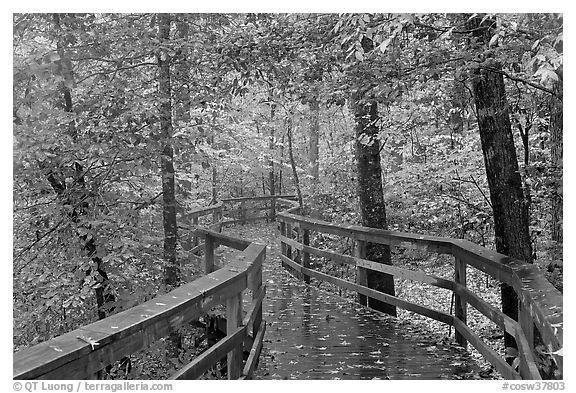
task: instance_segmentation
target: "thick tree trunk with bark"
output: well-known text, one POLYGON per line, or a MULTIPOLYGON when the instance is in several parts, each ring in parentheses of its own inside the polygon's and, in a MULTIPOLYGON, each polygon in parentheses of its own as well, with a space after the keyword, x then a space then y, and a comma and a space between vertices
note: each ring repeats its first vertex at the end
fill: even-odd
MULTIPOLYGON (((357 188, 363 226, 382 229, 387 229, 386 213, 382 181, 382 173, 380 155, 380 142, 378 138, 378 130, 377 123, 378 119, 377 102, 372 100, 364 104, 357 93, 353 98, 352 107, 356 122, 355 128, 356 140, 356 152, 358 183, 357 188)), ((395 295, 393 275, 368 270, 367 275, 367 283, 368 287, 391 295, 395 295)), ((366 249, 366 259, 391 265, 390 246, 368 243, 366 249)), ((396 307, 374 299, 369 299, 367 305, 372 308, 396 316, 396 307)), ((360 302, 366 305, 366 297, 360 295, 360 302)))
MULTIPOLYGON (((474 100, 477 112, 479 128, 494 217, 496 250, 500 253, 532 263, 532 250, 529 232, 529 212, 523 193, 522 186, 507 104, 503 76, 494 72, 484 70, 477 73, 473 83, 474 100)), ((518 316, 518 301, 514 290, 506 284, 502 284, 501 292, 502 298, 502 309, 505 314, 516 320, 518 316)), ((505 337, 505 347, 515 347, 515 341, 508 333, 505 337)))
POLYGON ((562 187, 563 161, 563 99, 558 97, 563 97, 563 87, 562 74, 560 71, 560 80, 554 83, 553 89, 557 96, 552 96, 550 108, 550 123, 551 145, 551 156, 552 166, 555 176, 558 180, 553 191, 551 200, 552 210, 552 215, 551 226, 552 232, 551 236, 553 241, 557 242, 554 254, 554 260, 560 260, 563 258, 562 253, 563 231, 563 196, 561 191, 562 187))
MULTIPOLYGON (((531 241, 529 233, 529 210, 524 196, 509 114, 509 108, 506 97, 503 75, 485 68, 480 68, 476 72, 472 81, 473 92, 486 171, 494 217, 496 250, 500 253, 531 263, 533 262, 531 241)), ((490 39, 493 21, 489 19, 482 21, 482 16, 477 16, 467 22, 467 28, 474 30, 472 43, 482 50, 490 39)), ((512 287, 501 284, 502 312, 517 321, 518 315, 518 298, 512 287)), ((505 332, 504 343, 506 347, 517 347, 514 338, 505 332)), ((499 70, 501 66, 494 60, 489 68, 499 70)))
MULTIPOLYGON (((162 148, 161 153, 161 169, 163 200, 164 253, 165 268, 164 277, 165 284, 173 288, 180 284, 180 270, 177 259, 176 251, 177 237, 176 214, 175 183, 172 141, 172 115, 170 69, 170 58, 167 51, 159 51, 157 58, 159 70, 160 127, 162 148)), ((159 41, 167 44, 169 37, 171 20, 169 14, 158 14, 159 32, 159 41)))

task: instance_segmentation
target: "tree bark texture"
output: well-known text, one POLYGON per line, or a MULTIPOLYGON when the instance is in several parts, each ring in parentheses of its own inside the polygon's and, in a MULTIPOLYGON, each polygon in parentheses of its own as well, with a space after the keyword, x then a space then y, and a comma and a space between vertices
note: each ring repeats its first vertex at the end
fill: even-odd
MULTIPOLYGON (((161 50, 157 56, 159 71, 160 122, 161 144, 161 169, 163 200, 164 255, 165 265, 164 278, 165 284, 174 288, 180 284, 180 270, 177 259, 176 251, 177 237, 176 214, 175 183, 172 141, 172 107, 171 103, 170 58, 166 50, 161 50)), ((158 18, 159 30, 159 42, 166 44, 169 40, 171 20, 169 14, 159 14, 158 18)))
MULTIPOLYGON (((386 213, 382 181, 382 172, 380 156, 380 142, 378 138, 378 110, 376 101, 362 102, 362 98, 357 94, 353 97, 352 108, 355 118, 356 150, 357 172, 358 178, 357 191, 360 205, 362 225, 368 227, 383 229, 387 229, 386 213)), ((368 270, 367 275, 367 281, 368 287, 395 296, 394 280, 392 275, 368 270)), ((390 246, 368 243, 366 250, 366 259, 391 265, 390 246)), ((377 310, 396 316, 396 307, 374 299, 369 299, 367 305, 377 310)), ((366 305, 366 298, 360 295, 360 302, 366 305)))
POLYGON ((559 244, 555 248, 555 259, 562 260, 563 224, 563 196, 561 191, 562 187, 563 163, 563 99, 559 98, 563 96, 563 82, 561 78, 560 80, 555 82, 553 88, 558 97, 552 96, 550 108, 551 153, 552 169, 556 178, 558 180, 553 191, 551 203, 552 207, 551 234, 552 239, 559 244))
MULTIPOLYGON (((531 241, 529 233, 529 210, 523 191, 511 125, 503 75, 480 67, 475 73, 472 83, 472 87, 486 171, 494 217, 496 250, 500 253, 531 263, 533 262, 531 241)), ((495 22, 489 18, 484 19, 481 14, 469 20, 466 27, 473 31, 470 42, 471 46, 482 51, 486 48, 493 32, 495 22)), ((511 286, 501 284, 502 311, 514 320, 518 320, 518 298, 511 286)), ((506 347, 517 347, 513 337, 505 332, 504 343, 506 347)), ((500 64, 493 60, 489 65, 491 69, 500 70, 500 64)))
MULTIPOLYGON (((481 69, 476 75, 473 81, 473 91, 478 120, 481 141, 494 218, 496 250, 500 253, 531 263, 533 262, 531 242, 529 232, 529 212, 523 193, 517 158, 510 121, 503 76, 497 73, 481 69)), ((505 314, 516 320, 518 316, 517 297, 513 289, 506 284, 502 284, 501 292, 502 300, 502 309, 505 314)), ((505 347, 515 347, 515 342, 512 336, 505 334, 505 347)))

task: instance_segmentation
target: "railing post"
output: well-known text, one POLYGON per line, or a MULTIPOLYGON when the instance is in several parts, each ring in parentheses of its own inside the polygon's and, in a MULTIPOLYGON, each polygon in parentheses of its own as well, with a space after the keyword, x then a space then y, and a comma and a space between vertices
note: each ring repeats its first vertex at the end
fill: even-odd
POLYGON ((528 342, 531 351, 534 352, 534 323, 528 308, 524 305, 521 299, 519 297, 518 302, 518 321, 523 332, 528 342))
MULTIPOLYGON (((354 256, 358 258, 365 259, 366 257, 366 242, 362 240, 354 239, 354 256)), ((367 276, 367 272, 365 268, 359 267, 357 265, 356 276, 356 280, 357 284, 368 287, 367 276)), ((357 299, 358 303, 367 306, 367 296, 357 293, 357 299)))
MULTIPOLYGON (((252 294, 252 298, 253 302, 258 298, 259 294, 262 289, 262 262, 254 275, 254 278, 251 287, 252 294)), ((261 304, 256 313, 253 324, 252 331, 252 338, 255 338, 256 334, 259 330, 262 319, 262 306, 261 304)))
POLYGON ((245 201, 242 201, 241 200, 239 209, 240 223, 243 223, 242 224, 246 223, 246 212, 245 201))
POLYGON ((211 236, 207 234, 205 237, 204 268, 204 274, 208 274, 214 271, 215 261, 215 239, 211 236))
MULTIPOLYGON (((194 235, 192 241, 192 248, 198 246, 199 242, 198 236, 194 235)), ((195 216, 194 215, 192 225, 193 223, 193 229, 195 229, 199 226, 198 225, 199 220, 197 216, 195 216)))
POLYGON ((270 203, 270 222, 275 221, 276 217, 276 200, 275 198, 271 198, 270 203))
MULTIPOLYGON (((280 235, 282 236, 286 236, 286 225, 284 221, 280 221, 279 223, 279 227, 280 235)), ((286 256, 286 245, 282 240, 281 243, 281 255, 286 256)), ((285 265, 283 261, 282 263, 283 267, 286 267, 283 265, 285 265)))
MULTIPOLYGON (((221 205, 221 207, 213 211, 212 220, 212 224, 215 225, 219 223, 221 221, 223 213, 222 212, 223 208, 221 205)), ((221 232, 221 224, 219 227, 219 232, 221 232)))
MULTIPOLYGON (((226 321, 227 335, 231 334, 241 325, 242 317, 242 293, 240 292, 227 299, 226 304, 226 321)), ((237 379, 241 376, 242 370, 242 344, 240 344, 227 354, 227 372, 229 380, 237 379)))
MULTIPOLYGON (((285 237, 289 238, 287 239, 292 239, 292 226, 290 223, 286 223, 285 228, 285 237)), ((292 259, 292 247, 288 244, 286 244, 285 247, 285 256, 290 259, 292 259)))
MULTIPOLYGON (((460 320, 465 324, 467 323, 467 304, 466 300, 459 295, 455 293, 455 317, 460 320)), ((464 286, 466 286, 466 263, 457 256, 455 256, 455 282, 464 286)), ((467 347, 467 340, 455 328, 455 338, 456 342, 465 348, 467 347)))
MULTIPOLYGON (((300 226, 299 230, 301 241, 304 246, 309 246, 309 229, 302 229, 300 226)), ((302 266, 306 268, 310 268, 310 254, 307 252, 303 250, 302 253, 302 266)), ((303 274, 305 283, 310 283, 310 276, 305 274, 303 274)))

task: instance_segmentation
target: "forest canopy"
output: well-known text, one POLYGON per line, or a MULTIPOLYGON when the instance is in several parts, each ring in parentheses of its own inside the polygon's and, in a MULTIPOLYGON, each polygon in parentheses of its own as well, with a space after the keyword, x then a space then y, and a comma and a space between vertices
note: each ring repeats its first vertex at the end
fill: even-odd
MULTIPOLYGON (((92 321, 123 310, 199 276, 201 268, 186 264, 182 221, 186 212, 230 197, 296 193, 312 215, 331 221, 464 239, 538 265, 556 287, 562 290, 562 186, 563 14, 123 14, 13 14, 13 293, 15 350, 50 339, 92 321), (503 239, 506 233, 522 233, 523 239, 503 239)), ((384 261, 389 250, 367 250, 384 261)))

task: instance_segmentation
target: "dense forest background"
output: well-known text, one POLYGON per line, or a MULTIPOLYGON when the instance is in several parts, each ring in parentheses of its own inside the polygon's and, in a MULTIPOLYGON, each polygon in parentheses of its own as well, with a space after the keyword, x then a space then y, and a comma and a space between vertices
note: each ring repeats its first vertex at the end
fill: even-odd
POLYGON ((562 138, 563 16, 558 14, 17 14, 13 15, 13 264, 14 350, 30 346, 139 303, 200 275, 200 267, 187 264, 181 236, 182 213, 227 197, 296 193, 313 214, 333 222, 371 223, 363 203, 362 184, 381 184, 387 229, 466 239, 499 251, 498 212, 491 178, 504 178, 487 170, 495 156, 520 177, 506 179, 505 189, 512 188, 526 213, 527 253, 523 259, 536 263, 558 289, 562 290, 562 138), (507 123, 513 148, 500 155, 487 147, 492 140, 482 127, 494 127, 488 115, 507 123), (378 157, 381 173, 360 165, 358 157, 369 153, 378 157), (482 108, 482 99, 502 102, 499 107, 482 108), (484 74, 493 76, 493 84, 485 86, 478 82, 484 74))

